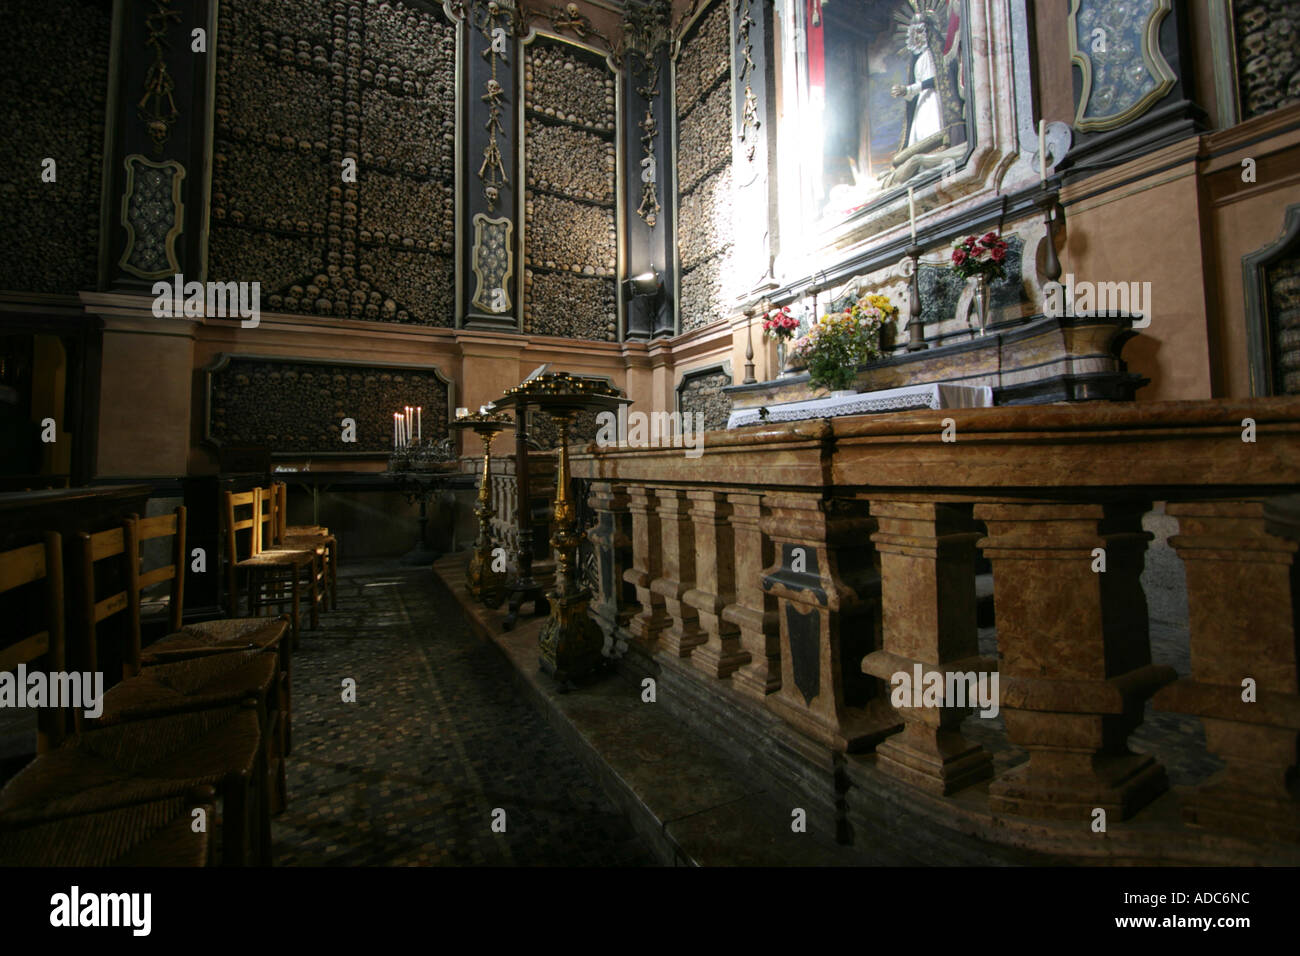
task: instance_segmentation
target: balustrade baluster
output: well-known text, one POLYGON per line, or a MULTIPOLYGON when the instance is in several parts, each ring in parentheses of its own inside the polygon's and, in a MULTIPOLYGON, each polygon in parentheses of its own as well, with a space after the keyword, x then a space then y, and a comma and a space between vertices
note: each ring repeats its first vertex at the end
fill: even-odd
MULTIPOLYGON (((913 687, 918 663, 923 675, 931 672, 985 675, 984 688, 993 687, 988 675, 996 669, 996 662, 978 656, 975 581, 975 541, 979 538, 968 507, 921 502, 872 499, 870 509, 880 528, 872 537, 881 559, 883 648, 863 658, 862 670, 890 683, 894 674, 906 674, 908 688, 913 687)), ((957 727, 973 708, 944 699, 939 707, 896 706, 905 728, 876 747, 879 769, 924 789, 944 795, 992 776, 991 754, 964 738, 957 727)), ((963 694, 974 693, 976 685, 961 684, 963 694)))
POLYGON ((685 594, 694 585, 696 572, 695 534, 689 511, 689 500, 686 492, 673 488, 657 488, 656 493, 661 531, 662 563, 661 576, 651 582, 651 590, 662 596, 671 624, 662 634, 661 647, 679 657, 689 657, 696 646, 704 643, 706 637, 699 624, 698 611, 684 601, 685 594))
POLYGON ((873 680, 860 672, 859 661, 879 646, 879 574, 873 566, 870 533, 876 529, 865 502, 821 499, 820 495, 775 495, 765 500, 771 511, 762 524, 774 545, 775 563, 765 572, 763 588, 777 599, 780 631, 781 689, 765 698, 766 705, 800 730, 836 750, 862 751, 902 724, 873 680))
POLYGON ((1295 558, 1300 532, 1300 499, 1285 500, 1170 503, 1166 512, 1179 520, 1179 533, 1169 541, 1185 564, 1189 609, 1192 674, 1161 690, 1153 702, 1158 709, 1198 715, 1204 724, 1208 750, 1224 760, 1226 767, 1184 799, 1184 814, 1190 821, 1239 833, 1300 842, 1300 796, 1297 792, 1297 746, 1300 741, 1300 672, 1297 659, 1298 570, 1295 558), (1244 684, 1248 679, 1254 683, 1253 696, 1244 684))
POLYGON ((990 784, 990 807, 996 812, 1090 822, 1095 808, 1105 809, 1112 821, 1127 818, 1168 788, 1164 769, 1153 757, 1128 751, 1127 736, 1141 722, 1145 700, 1176 676, 1171 668, 1151 665, 1145 597, 1140 582, 1146 544, 1153 537, 1140 526, 1149 504, 1033 503, 978 503, 974 517, 987 523, 988 535, 977 543, 993 566, 1000 672, 1001 709, 1010 741, 1030 751, 1030 758, 990 784))
POLYGON ((620 632, 627 627, 631 612, 623 600, 623 592, 632 541, 627 532, 630 499, 625 486, 604 482, 593 482, 588 501, 598 517, 596 526, 587 532, 588 540, 596 551, 598 583, 598 593, 593 596, 588 609, 599 623, 606 637, 605 656, 619 657, 626 651, 626 645, 620 632))
POLYGON ((762 581, 764 570, 774 563, 772 541, 762 532, 761 523, 765 510, 761 494, 730 493, 727 498, 732 508, 733 546, 735 573, 736 602, 724 608, 723 619, 739 626, 741 652, 748 654, 749 662, 733 672, 733 686, 741 692, 760 700, 779 688, 781 680, 779 625, 775 598, 764 591, 762 581))
POLYGON ((662 565, 662 538, 655 491, 646 486, 630 486, 628 508, 632 516, 633 565, 624 574, 624 579, 635 587, 640 609, 630 620, 629 629, 634 638, 647 649, 653 649, 657 644, 659 636, 669 622, 663 597, 652 589, 652 582, 660 576, 662 565))
POLYGON ((683 601, 698 612, 700 625, 706 637, 705 642, 691 653, 692 663, 712 676, 724 679, 751 658, 741 647, 739 627, 724 618, 723 611, 735 598, 734 530, 731 523, 732 506, 723 492, 703 490, 687 492, 692 504, 690 515, 694 526, 695 586, 684 594, 683 601))

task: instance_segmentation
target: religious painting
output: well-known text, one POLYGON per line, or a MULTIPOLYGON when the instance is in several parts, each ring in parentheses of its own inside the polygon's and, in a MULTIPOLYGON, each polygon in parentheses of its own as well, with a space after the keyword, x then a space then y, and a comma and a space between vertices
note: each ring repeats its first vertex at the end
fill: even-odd
POLYGON ((802 110, 800 141, 821 144, 820 161, 809 165, 812 197, 821 220, 838 220, 853 214, 881 194, 934 170, 953 168, 965 152, 967 140, 965 41, 967 0, 801 0, 796 28, 796 55, 804 64, 803 88, 806 110, 802 110))

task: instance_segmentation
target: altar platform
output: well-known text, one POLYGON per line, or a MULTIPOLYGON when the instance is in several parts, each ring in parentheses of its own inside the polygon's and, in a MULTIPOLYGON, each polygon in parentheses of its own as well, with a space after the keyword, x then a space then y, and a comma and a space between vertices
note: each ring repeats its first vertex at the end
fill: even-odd
POLYGON ((774 380, 724 387, 733 404, 728 429, 761 422, 764 408, 769 422, 920 409, 1042 404, 1089 401, 1130 401, 1149 380, 1128 370, 1121 353, 1126 343, 1138 334, 1131 325, 1142 316, 1112 312, 1055 317, 1039 316, 993 323, 985 335, 965 333, 945 337, 922 350, 907 352, 904 345, 886 357, 858 368, 854 395, 842 400, 812 397, 807 371, 789 371, 774 380))

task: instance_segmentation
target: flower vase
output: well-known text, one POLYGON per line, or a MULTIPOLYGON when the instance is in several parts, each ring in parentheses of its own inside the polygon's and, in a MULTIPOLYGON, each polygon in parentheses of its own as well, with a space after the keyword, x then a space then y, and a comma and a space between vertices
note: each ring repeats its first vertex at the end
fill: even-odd
POLYGON ((777 377, 784 375, 786 368, 787 342, 782 338, 777 344, 777 377))
POLYGON ((989 293, 987 277, 983 273, 972 277, 973 287, 972 310, 978 324, 980 336, 985 335, 988 323, 989 303, 989 293))

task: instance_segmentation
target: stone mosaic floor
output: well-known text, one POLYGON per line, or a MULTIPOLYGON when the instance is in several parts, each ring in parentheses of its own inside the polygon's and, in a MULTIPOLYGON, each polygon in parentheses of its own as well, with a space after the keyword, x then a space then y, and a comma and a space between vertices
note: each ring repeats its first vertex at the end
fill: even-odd
POLYGON ((476 640, 450 594, 428 569, 372 563, 343 569, 339 583, 339 610, 323 615, 320 630, 303 632, 293 674, 294 749, 287 763, 290 805, 273 823, 276 865, 513 865, 626 866, 654 864, 653 858, 583 766, 520 693, 499 650, 476 640), (356 703, 343 703, 343 680, 356 681, 356 703), (505 810, 505 833, 492 832, 493 811, 505 810))

